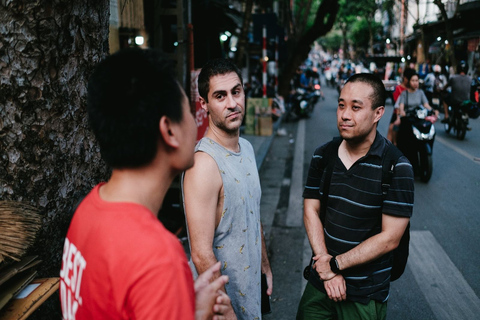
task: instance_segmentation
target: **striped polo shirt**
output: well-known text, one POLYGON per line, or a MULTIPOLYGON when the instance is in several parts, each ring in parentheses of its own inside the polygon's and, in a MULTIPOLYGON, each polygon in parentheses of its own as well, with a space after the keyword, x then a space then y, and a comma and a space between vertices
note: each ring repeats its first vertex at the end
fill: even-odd
MULTIPOLYGON (((413 169, 406 157, 402 156, 398 161, 395 167, 391 185, 386 196, 383 201, 381 184, 382 176, 382 158, 386 145, 391 143, 377 131, 375 140, 367 154, 356 162, 347 170, 337 154, 331 180, 324 229, 325 241, 329 254, 335 256, 347 252, 365 240, 381 232, 382 213, 395 216, 408 217, 412 216, 414 197, 414 186, 413 169)), ((390 283, 390 273, 392 265, 392 254, 389 253, 369 263, 341 271, 347 283, 347 300, 366 304, 371 300, 383 302, 388 299, 390 283)), ((321 200, 325 172, 318 172, 318 161, 322 158, 326 144, 316 149, 312 158, 305 188, 303 194, 304 198, 321 200)), ((312 272, 309 281, 318 289, 325 292, 323 284, 316 272, 312 272)))

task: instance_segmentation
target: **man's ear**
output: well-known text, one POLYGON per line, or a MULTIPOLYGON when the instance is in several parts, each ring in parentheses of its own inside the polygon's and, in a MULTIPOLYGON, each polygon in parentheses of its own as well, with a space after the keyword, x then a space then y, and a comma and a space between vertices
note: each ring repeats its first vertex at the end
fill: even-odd
POLYGON ((176 125, 172 120, 165 116, 162 116, 159 122, 159 126, 160 134, 163 140, 167 146, 174 148, 178 148, 180 144, 177 136, 177 132, 176 130, 178 129, 176 125))
POLYGON ((200 97, 199 98, 199 102, 200 100, 201 107, 204 111, 208 113, 208 109, 206 100, 204 98, 200 97))
POLYGON ((382 117, 385 111, 385 107, 384 106, 380 106, 375 109, 375 122, 378 122, 382 117))

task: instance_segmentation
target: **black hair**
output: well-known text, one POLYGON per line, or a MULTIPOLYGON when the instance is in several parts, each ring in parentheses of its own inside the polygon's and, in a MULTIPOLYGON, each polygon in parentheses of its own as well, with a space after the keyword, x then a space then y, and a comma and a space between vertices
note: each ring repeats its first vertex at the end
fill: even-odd
POLYGON ((102 157, 108 165, 114 168, 133 168, 142 166, 151 162, 156 154, 159 135, 159 122, 162 116, 166 116, 173 122, 180 122, 183 117, 182 110, 183 94, 180 86, 175 76, 172 62, 161 53, 152 49, 145 50, 136 48, 122 50, 108 57, 98 64, 89 80, 88 89, 87 107, 90 125, 99 144, 102 157))
POLYGON ((408 79, 409 82, 413 76, 417 76, 418 78, 419 74, 416 71, 412 69, 407 69, 409 70, 405 70, 410 72, 404 73, 404 77, 408 79))
POLYGON ((231 60, 222 58, 217 58, 208 61, 203 67, 198 77, 198 90, 201 97, 208 103, 209 82, 212 77, 218 75, 224 75, 231 72, 235 72, 238 76, 243 87, 243 79, 241 73, 239 69, 231 60))
POLYGON ((462 73, 462 72, 466 74, 467 73, 469 68, 467 62, 463 60, 459 62, 457 68, 457 72, 458 74, 462 73))
POLYGON ((403 73, 403 76, 405 79, 406 77, 409 82, 410 80, 413 75, 417 75, 418 77, 418 74, 414 69, 410 68, 406 68, 403 73))
POLYGON ((368 73, 357 73, 348 78, 345 84, 348 83, 352 83, 359 82, 367 84, 371 86, 373 90, 371 97, 372 103, 372 110, 385 105, 386 98, 387 96, 384 84, 383 83, 378 76, 368 73))

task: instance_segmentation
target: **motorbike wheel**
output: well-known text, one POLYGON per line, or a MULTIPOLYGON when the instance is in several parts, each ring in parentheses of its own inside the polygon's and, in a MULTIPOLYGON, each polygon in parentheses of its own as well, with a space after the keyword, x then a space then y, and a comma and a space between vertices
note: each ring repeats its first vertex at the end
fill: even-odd
POLYGON ((451 125, 449 121, 445 123, 444 126, 445 130, 447 134, 450 133, 451 129, 451 125))
POLYGON ((466 134, 467 128, 465 122, 464 122, 460 119, 459 118, 458 122, 456 134, 457 135, 457 139, 462 140, 464 140, 466 134))
POLYGON ((428 182, 430 179, 432 174, 433 168, 433 164, 432 155, 425 152, 421 152, 420 155, 419 168, 419 172, 420 178, 422 182, 428 182))

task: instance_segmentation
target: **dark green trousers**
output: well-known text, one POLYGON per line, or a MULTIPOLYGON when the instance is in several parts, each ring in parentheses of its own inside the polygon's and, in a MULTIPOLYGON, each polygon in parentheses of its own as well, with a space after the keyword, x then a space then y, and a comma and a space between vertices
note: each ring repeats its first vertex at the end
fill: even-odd
POLYGON ((359 303, 349 301, 335 302, 329 299, 327 295, 317 289, 308 282, 299 305, 296 318, 298 320, 386 320, 387 302, 383 303, 372 300, 366 305, 359 303))

